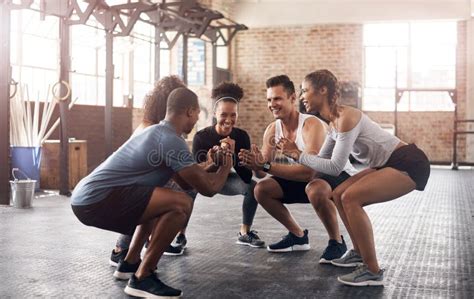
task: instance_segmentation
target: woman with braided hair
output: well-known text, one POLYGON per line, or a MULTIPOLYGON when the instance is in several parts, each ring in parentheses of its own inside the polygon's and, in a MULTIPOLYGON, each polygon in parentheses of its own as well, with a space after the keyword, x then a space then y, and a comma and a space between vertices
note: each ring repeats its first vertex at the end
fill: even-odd
POLYGON ((341 283, 353 286, 383 285, 383 270, 380 269, 376 256, 373 232, 371 222, 363 207, 373 204, 393 200, 415 190, 424 190, 430 174, 430 165, 425 153, 413 144, 408 144, 385 131, 360 110, 350 107, 337 104, 338 93, 337 79, 329 70, 319 70, 305 76, 302 86, 302 101, 307 111, 320 113, 323 118, 330 121, 330 128, 325 141, 318 155, 314 155, 300 152, 294 143, 282 139, 278 145, 284 154, 313 169, 318 172, 336 176, 342 171, 350 155, 362 163, 368 165, 368 168, 351 177, 333 191, 332 198, 349 233, 354 248, 346 252, 344 256, 331 262, 334 265, 342 267, 357 267, 354 272, 337 278, 341 283))

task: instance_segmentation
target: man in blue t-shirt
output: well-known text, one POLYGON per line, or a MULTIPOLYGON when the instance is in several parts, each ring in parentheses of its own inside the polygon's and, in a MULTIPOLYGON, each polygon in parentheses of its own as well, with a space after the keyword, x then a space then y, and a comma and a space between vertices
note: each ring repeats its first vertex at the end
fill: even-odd
POLYGON ((164 284, 155 276, 156 266, 162 254, 179 230, 184 226, 192 210, 192 199, 184 193, 162 188, 172 176, 183 188, 194 188, 200 193, 206 196, 212 196, 222 188, 233 165, 232 156, 233 149, 223 151, 225 161, 215 173, 209 173, 195 163, 193 157, 181 135, 190 132, 198 119, 200 110, 196 94, 186 88, 177 88, 169 96, 165 120, 156 125, 150 126, 137 135, 133 136, 106 160, 76 186, 71 199, 72 210, 79 220, 87 225, 124 234, 131 234, 135 231, 132 243, 127 256, 119 264, 119 268, 127 269, 114 276, 120 279, 130 279, 125 289, 126 294, 139 297, 158 296, 180 296, 182 292, 164 284), (140 260, 140 252, 147 238, 153 232, 152 237, 143 260, 140 260))

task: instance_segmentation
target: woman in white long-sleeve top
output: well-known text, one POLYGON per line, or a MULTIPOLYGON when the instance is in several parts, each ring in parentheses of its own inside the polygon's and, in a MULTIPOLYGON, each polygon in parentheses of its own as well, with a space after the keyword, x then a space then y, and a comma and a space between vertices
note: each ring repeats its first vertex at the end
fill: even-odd
POLYGON ((376 256, 372 225, 363 207, 371 204, 389 201, 402 196, 414 190, 424 190, 430 174, 430 165, 425 153, 413 144, 408 144, 385 131, 360 110, 350 107, 337 104, 338 93, 337 88, 337 79, 329 70, 319 70, 305 76, 302 86, 302 101, 308 112, 319 112, 322 117, 330 121, 330 129, 319 154, 315 155, 300 152, 294 143, 286 139, 280 140, 278 146, 284 154, 321 173, 337 176, 343 169, 350 155, 369 167, 353 176, 333 191, 333 198, 342 219, 350 235, 354 248, 346 253, 342 258, 332 261, 333 265, 344 267, 357 267, 354 272, 338 277, 339 281, 345 284, 355 286, 383 285, 383 271, 379 267, 376 256))

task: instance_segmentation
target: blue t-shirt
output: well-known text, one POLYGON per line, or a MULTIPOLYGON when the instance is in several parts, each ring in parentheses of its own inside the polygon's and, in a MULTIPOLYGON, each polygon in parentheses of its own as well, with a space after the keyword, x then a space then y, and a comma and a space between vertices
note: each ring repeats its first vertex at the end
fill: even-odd
POLYGON ((133 136, 128 140, 106 160, 87 176, 81 180, 75 188, 72 194, 71 201, 71 205, 87 205, 99 202, 107 197, 114 187, 136 185, 159 187, 164 186, 174 174, 184 168, 195 164, 193 157, 184 139, 177 135, 175 128, 168 121, 163 121, 158 124, 146 128, 141 132, 133 136))

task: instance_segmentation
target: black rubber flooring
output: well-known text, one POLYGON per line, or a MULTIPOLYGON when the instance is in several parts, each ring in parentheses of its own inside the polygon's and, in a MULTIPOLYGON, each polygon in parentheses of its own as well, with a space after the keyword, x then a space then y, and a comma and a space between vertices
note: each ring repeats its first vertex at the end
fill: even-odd
MULTIPOLYGON (((414 192, 398 200, 366 208, 373 222, 379 260, 386 273, 385 287, 357 288, 343 286, 336 281, 336 276, 350 271, 326 265, 319 265, 318 260, 327 243, 327 237, 321 224, 310 205, 293 205, 290 209, 302 226, 309 229, 312 249, 305 253, 272 254, 263 249, 255 249, 234 245, 241 217, 241 196, 212 198, 198 197, 188 231, 188 250, 182 257, 163 257, 159 264, 160 278, 169 284, 183 290, 185 298, 357 298, 398 297, 473 298, 474 250, 474 170, 453 171, 445 169, 433 169, 428 188, 423 192, 414 192)), ((112 276, 113 270, 107 262, 116 238, 115 234, 82 225, 72 214, 68 198, 49 193, 44 193, 35 199, 33 208, 28 210, 0 207, 0 298, 58 297, 63 298, 127 298, 123 291, 126 282, 115 281, 112 276)), ((274 242, 287 232, 260 207, 253 227, 267 243, 274 242)))

